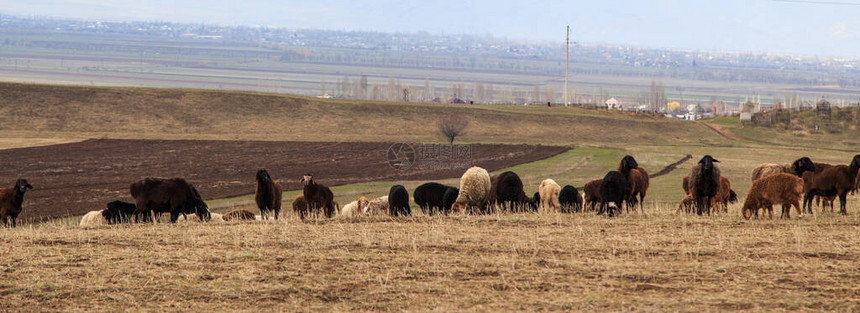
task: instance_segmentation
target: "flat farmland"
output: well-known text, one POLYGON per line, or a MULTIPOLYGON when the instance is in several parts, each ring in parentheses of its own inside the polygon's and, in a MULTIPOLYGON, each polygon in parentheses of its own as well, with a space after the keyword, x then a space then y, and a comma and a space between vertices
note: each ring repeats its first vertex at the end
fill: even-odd
POLYGON ((469 149, 470 156, 452 157, 422 153, 423 145, 411 144, 415 164, 407 169, 395 169, 389 162, 389 149, 394 143, 222 141, 214 140, 130 140, 94 139, 80 142, 25 148, 0 150, 0 182, 6 182, 11 186, 15 179, 23 177, 36 187, 25 196, 25 209, 20 217, 26 219, 71 216, 103 208, 105 203, 117 199, 131 201, 128 191, 130 183, 146 177, 183 177, 196 185, 205 199, 213 199, 253 194, 255 186, 254 175, 259 168, 267 168, 274 177, 280 180, 286 191, 300 189, 300 179, 303 174, 312 173, 319 182, 332 186, 378 181, 411 180, 426 180, 459 177, 468 166, 478 165, 491 171, 548 158, 568 150, 567 146, 493 145, 479 144, 460 146, 469 149))

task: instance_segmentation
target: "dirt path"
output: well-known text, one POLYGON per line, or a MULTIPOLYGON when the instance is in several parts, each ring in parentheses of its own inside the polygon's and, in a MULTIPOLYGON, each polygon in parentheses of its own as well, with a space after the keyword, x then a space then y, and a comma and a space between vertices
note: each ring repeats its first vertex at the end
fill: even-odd
POLYGON ((737 136, 730 132, 723 129, 722 126, 717 125, 713 125, 706 123, 702 122, 701 124, 705 126, 722 137, 729 140, 738 141, 742 141, 743 139, 737 136))
POLYGON ((692 155, 688 154, 683 158, 678 161, 668 165, 659 171, 650 175, 649 174, 649 178, 655 178, 660 176, 665 175, 676 169, 678 165, 682 164, 692 158, 692 155))

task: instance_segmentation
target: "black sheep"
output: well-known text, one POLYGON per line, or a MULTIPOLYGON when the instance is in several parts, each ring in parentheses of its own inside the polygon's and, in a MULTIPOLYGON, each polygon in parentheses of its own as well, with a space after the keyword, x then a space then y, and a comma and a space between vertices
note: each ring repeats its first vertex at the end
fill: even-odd
POLYGON ((583 203, 583 199, 578 190, 574 187, 570 185, 565 185, 561 190, 559 194, 559 201, 562 207, 562 212, 564 213, 577 212, 581 211, 583 203))
POLYGON ((620 214, 622 202, 625 200, 627 194, 626 189, 627 183, 623 174, 618 171, 611 171, 606 174, 601 182, 600 189, 600 207, 597 215, 607 211, 609 217, 613 217, 616 211, 620 214), (610 206, 611 203, 614 206, 610 206))
POLYGON ((16 222, 17 216, 23 211, 22 206, 24 194, 27 189, 31 189, 35 188, 24 179, 18 179, 14 187, 6 188, 0 188, 0 221, 2 221, 4 226, 11 224, 11 227, 16 227, 16 222))
POLYGON ((698 163, 691 168, 689 183, 690 191, 697 209, 697 214, 702 215, 704 210, 710 216, 710 208, 712 199, 717 193, 721 184, 720 179, 721 175, 720 170, 716 165, 719 161, 709 155, 705 155, 698 163))
POLYGON ((135 204, 117 200, 106 204, 106 209, 101 212, 108 224, 115 224, 126 223, 131 222, 131 216, 135 215, 136 208, 135 204))
POLYGON ((407 216, 411 215, 411 209, 409 205, 409 197, 408 192, 404 186, 400 185, 395 185, 390 188, 388 200, 389 206, 390 216, 407 216))
POLYGON ((459 189, 454 187, 447 187, 444 193, 443 198, 443 204, 442 208, 444 213, 448 215, 451 211, 452 207, 459 195, 459 189))
POLYGON ((138 216, 143 216, 144 222, 149 221, 150 213, 155 213, 170 212, 170 222, 175 223, 180 214, 195 214, 199 217, 201 221, 208 221, 211 217, 208 207, 194 186, 181 178, 174 178, 170 179, 160 178, 146 178, 142 180, 134 183, 130 187, 130 194, 135 200, 136 209, 134 213, 138 216))
MULTIPOLYGON (((416 204, 428 215, 434 215, 444 211, 444 196, 448 188, 454 188, 434 182, 430 182, 421 185, 416 188, 413 193, 413 197, 416 204)), ((447 210, 451 210, 449 206, 447 210)), ((451 203, 453 205, 453 199, 451 203)))
POLYGON ((512 212, 525 211, 532 206, 532 200, 527 197, 523 189, 523 183, 519 176, 514 172, 508 171, 499 175, 492 183, 490 199, 491 198, 494 205, 499 205, 503 210, 512 212))

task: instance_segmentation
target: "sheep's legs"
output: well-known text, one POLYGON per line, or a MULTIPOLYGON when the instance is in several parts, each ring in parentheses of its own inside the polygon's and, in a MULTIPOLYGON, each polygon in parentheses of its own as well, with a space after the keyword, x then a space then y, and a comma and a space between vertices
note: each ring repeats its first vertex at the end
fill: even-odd
POLYGON ((840 213, 844 215, 847 215, 847 196, 848 190, 846 190, 839 194, 840 204, 840 213))

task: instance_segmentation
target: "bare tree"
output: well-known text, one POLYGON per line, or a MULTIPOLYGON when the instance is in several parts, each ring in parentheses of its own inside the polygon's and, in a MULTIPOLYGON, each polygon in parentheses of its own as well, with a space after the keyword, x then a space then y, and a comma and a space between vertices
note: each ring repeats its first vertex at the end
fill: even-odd
POLYGON ((453 141, 457 136, 461 136, 465 134, 465 131, 469 124, 469 120, 465 117, 460 115, 447 115, 440 120, 438 125, 440 130, 443 134, 449 141, 449 143, 453 145, 453 141))

